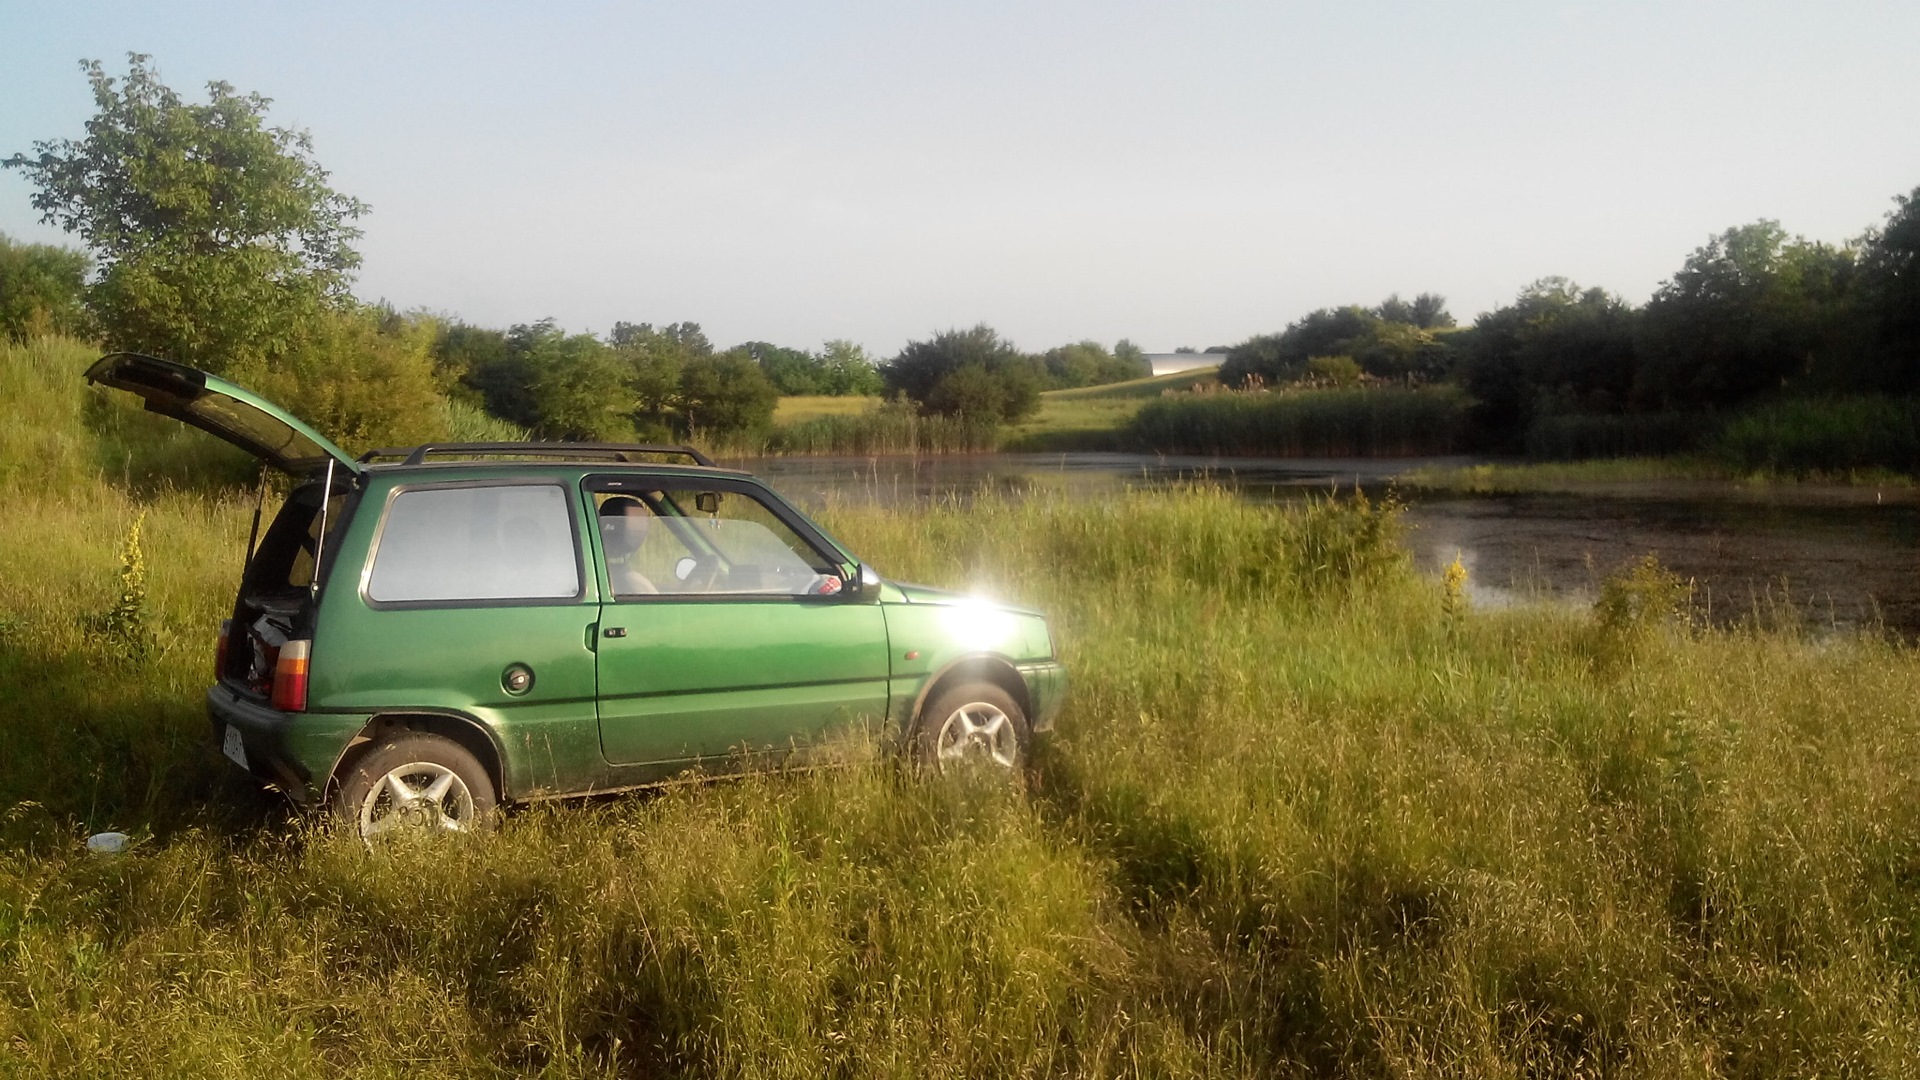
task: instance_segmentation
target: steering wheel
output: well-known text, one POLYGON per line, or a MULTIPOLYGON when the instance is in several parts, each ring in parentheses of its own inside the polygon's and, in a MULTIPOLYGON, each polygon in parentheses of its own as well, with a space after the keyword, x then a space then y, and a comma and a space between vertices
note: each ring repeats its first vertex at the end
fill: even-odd
POLYGON ((719 575, 720 567, 717 560, 703 560, 690 555, 682 557, 675 565, 675 575, 680 581, 683 587, 681 591, 695 593, 710 592, 719 575))

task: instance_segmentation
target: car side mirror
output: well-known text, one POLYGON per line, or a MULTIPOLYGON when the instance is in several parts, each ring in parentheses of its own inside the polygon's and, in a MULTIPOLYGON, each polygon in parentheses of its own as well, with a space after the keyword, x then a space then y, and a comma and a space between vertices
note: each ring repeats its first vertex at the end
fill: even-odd
POLYGON ((861 564, 856 569, 854 577, 848 584, 847 592, 850 596, 869 601, 877 598, 882 579, 871 567, 861 564))

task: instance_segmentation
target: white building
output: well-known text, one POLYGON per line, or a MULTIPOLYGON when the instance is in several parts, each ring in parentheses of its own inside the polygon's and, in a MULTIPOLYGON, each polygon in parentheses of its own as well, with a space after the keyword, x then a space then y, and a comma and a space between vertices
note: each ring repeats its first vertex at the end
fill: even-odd
POLYGON ((1225 355, 1220 353, 1146 353, 1146 359, 1150 362, 1152 375, 1157 376, 1166 375, 1206 367, 1216 366, 1225 360, 1225 355))

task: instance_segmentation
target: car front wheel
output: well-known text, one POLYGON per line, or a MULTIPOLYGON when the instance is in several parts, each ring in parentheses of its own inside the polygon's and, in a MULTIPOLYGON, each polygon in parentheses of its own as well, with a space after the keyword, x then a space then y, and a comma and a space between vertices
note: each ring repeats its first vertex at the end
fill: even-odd
POLYGON ((406 732, 381 742, 354 763, 338 786, 334 807, 336 818, 368 841, 397 833, 462 833, 492 828, 496 806, 493 784, 484 766, 466 749, 448 738, 421 732, 406 732))
POLYGON ((960 684, 934 694, 922 710, 915 735, 915 758, 919 763, 947 773, 975 766, 1004 769, 1017 774, 1024 762, 1028 740, 1028 722, 1019 704, 1000 686, 985 681, 960 684))

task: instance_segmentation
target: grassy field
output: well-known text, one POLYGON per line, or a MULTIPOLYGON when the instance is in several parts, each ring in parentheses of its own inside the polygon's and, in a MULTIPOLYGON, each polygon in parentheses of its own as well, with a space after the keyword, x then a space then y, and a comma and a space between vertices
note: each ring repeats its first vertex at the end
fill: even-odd
POLYGON ((708 448, 731 457, 762 454, 856 454, 971 453, 994 451, 1121 450, 1123 429, 1142 406, 1168 390, 1182 390, 1213 379, 1216 368, 1102 386, 1042 393, 1039 413, 1020 424, 996 431, 941 418, 923 418, 874 398, 810 396, 780 398, 771 433, 752 439, 708 448))
POLYGON ((998 1076, 1733 1077, 1910 1075, 1920 1038, 1920 657, 1872 637, 1810 639, 1790 625, 1704 630, 1669 619, 1679 591, 1653 568, 1613 580, 1594 610, 1469 610, 1452 588, 1410 572, 1393 508, 1354 502, 1254 506, 1210 488, 1082 502, 981 502, 911 512, 831 507, 825 523, 889 576, 981 590, 1049 609, 1075 694, 1025 793, 913 776, 872 745, 848 745, 844 770, 754 778, 519 812, 494 836, 369 853, 300 821, 234 780, 209 746, 198 701, 252 509, 244 496, 173 486, 164 470, 109 467, 95 430, 112 426, 72 378, 78 350, 0 348, 8 415, 0 554, 0 1076, 998 1076), (135 619, 124 618, 126 538, 137 520, 147 576, 135 619), (88 856, 81 838, 108 827, 138 838, 125 857, 88 856))
POLYGON ((872 412, 882 407, 883 401, 880 397, 856 396, 807 395, 803 396, 784 396, 778 399, 774 419, 776 426, 793 425, 825 417, 858 416, 872 412))
POLYGON ((1218 368, 1209 368, 1100 386, 1042 393, 1039 413, 1008 430, 1004 449, 1016 451, 1118 450, 1127 448, 1122 432, 1143 406, 1167 392, 1191 389, 1196 384, 1213 382, 1218 368))

